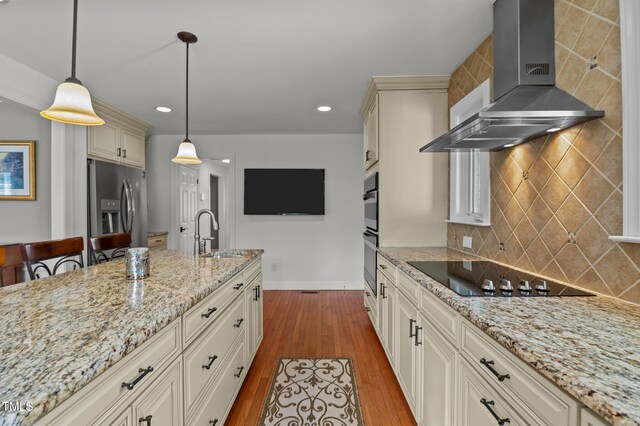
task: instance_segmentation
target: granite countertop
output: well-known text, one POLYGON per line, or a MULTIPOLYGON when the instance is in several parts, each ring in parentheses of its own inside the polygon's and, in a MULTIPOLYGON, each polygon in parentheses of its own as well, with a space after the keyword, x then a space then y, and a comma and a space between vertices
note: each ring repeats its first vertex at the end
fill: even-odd
POLYGON ((197 258, 172 251, 151 251, 151 276, 143 281, 126 281, 124 259, 73 271, 52 277, 0 289, 0 361, 0 401, 14 401, 31 402, 34 409, 30 412, 6 413, 0 404, 0 425, 30 424, 53 409, 219 287, 254 259, 262 254, 263 250, 244 250, 244 257, 216 259, 197 258))
POLYGON ((153 232, 148 232, 148 238, 158 237, 161 236, 168 235, 168 232, 166 231, 157 231, 153 232))
POLYGON ((410 261, 433 260, 480 260, 476 257, 446 248, 380 248, 379 253, 540 373, 605 419, 615 425, 640 425, 640 306, 603 296, 589 297, 521 298, 484 298, 462 297, 406 263, 410 261))

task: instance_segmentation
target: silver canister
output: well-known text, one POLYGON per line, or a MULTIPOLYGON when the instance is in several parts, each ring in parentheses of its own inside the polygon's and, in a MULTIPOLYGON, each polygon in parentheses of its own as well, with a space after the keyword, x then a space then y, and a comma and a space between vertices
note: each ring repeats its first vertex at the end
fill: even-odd
POLYGON ((134 280, 142 279, 149 277, 150 271, 149 249, 144 247, 139 248, 128 248, 126 254, 126 269, 127 279, 134 280))

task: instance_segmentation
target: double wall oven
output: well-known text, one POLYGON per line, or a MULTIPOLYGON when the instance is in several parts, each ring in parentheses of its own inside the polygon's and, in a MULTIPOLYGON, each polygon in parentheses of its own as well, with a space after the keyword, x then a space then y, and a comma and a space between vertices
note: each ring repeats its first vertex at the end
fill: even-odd
POLYGON ((365 228, 363 236, 364 238, 364 273, 365 281, 375 295, 377 295, 376 273, 377 268, 378 226, 378 172, 366 178, 364 182, 364 222, 365 228))

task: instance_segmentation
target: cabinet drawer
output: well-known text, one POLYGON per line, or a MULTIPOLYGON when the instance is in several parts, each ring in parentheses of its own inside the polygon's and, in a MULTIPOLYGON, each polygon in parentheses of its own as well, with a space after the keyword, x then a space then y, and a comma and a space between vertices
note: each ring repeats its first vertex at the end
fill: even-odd
POLYGON ((493 426, 499 423, 499 419, 503 420, 505 425, 513 426, 526 425, 530 424, 525 414, 526 421, 519 412, 508 404, 501 395, 496 392, 481 378, 475 374, 472 368, 463 361, 460 365, 460 395, 458 403, 459 413, 458 425, 463 426, 493 426))
POLYGON ((258 259, 257 261, 247 267, 244 272, 245 282, 249 283, 261 272, 262 268, 262 264, 261 259, 258 259))
POLYGON ((143 392, 149 385, 161 373, 164 366, 178 355, 181 349, 180 319, 173 322, 103 374, 99 376, 59 408, 52 412, 55 417, 47 416, 43 419, 42 424, 81 425, 91 423, 112 408, 131 400, 143 392), (130 383, 131 390, 122 384, 130 383))
POLYGON ((225 368, 221 374, 216 380, 213 385, 206 390, 207 394, 202 404, 200 404, 193 418, 188 424, 196 426, 209 425, 222 426, 229 411, 233 403, 234 398, 242 382, 245 367, 243 364, 243 346, 240 342, 234 349, 232 356, 224 360, 225 364, 225 368))
POLYGON ((381 255, 377 254, 377 260, 378 264, 377 265, 378 270, 382 272, 388 279, 394 285, 396 285, 397 276, 397 268, 388 260, 381 255))
POLYGON ((239 296, 235 301, 210 328, 205 331, 184 354, 185 380, 184 392, 185 410, 189 415, 202 390, 212 377, 216 376, 220 369, 223 361, 233 344, 242 333, 245 328, 244 307, 244 298, 239 296))
POLYGON ((437 330, 443 334, 449 341, 455 345, 457 341, 458 319, 457 313, 447 305, 427 290, 423 288, 421 290, 421 310, 428 319, 435 325, 437 330))
POLYGON ((184 339, 184 345, 185 347, 192 342, 203 329, 221 315, 223 309, 232 299, 244 293, 244 285, 243 274, 240 273, 212 293, 183 315, 184 339))
POLYGON ((419 298, 420 290, 421 286, 401 271, 398 271, 397 287, 401 290, 404 294, 415 306, 419 306, 419 298))
POLYGON ((549 383, 542 377, 519 360, 515 359, 514 355, 508 353, 495 342, 474 326, 464 321, 461 328, 461 350, 463 354, 481 375, 485 379, 494 385, 500 391, 515 398, 518 403, 529 408, 539 420, 538 424, 551 424, 559 426, 576 424, 578 406, 576 402, 549 383), (502 376, 502 380, 498 379, 498 375, 502 376))
POLYGON ((149 248, 162 247, 166 247, 166 235, 162 235, 162 236, 153 237, 149 237, 148 240, 148 246, 149 248))

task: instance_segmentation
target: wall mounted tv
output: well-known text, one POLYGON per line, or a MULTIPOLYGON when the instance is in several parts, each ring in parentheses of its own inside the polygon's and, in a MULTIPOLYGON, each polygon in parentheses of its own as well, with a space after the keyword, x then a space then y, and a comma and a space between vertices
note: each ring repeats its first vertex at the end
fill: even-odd
POLYGON ((324 183, 325 169, 244 169, 244 215, 324 215, 325 211, 324 202, 325 187, 324 183))

